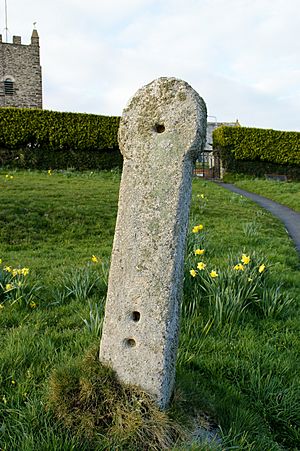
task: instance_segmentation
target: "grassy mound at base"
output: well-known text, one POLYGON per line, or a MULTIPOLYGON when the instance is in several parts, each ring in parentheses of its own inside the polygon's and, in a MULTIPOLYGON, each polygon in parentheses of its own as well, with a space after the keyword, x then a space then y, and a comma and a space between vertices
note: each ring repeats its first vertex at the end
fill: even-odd
POLYGON ((183 429, 168 413, 160 410, 149 395, 136 387, 120 383, 114 371, 99 362, 97 349, 92 351, 77 365, 61 367, 53 372, 49 382, 48 406, 65 426, 80 439, 91 441, 91 445, 96 446, 105 444, 110 449, 121 445, 124 449, 155 450, 170 449, 177 439, 185 437, 183 429))

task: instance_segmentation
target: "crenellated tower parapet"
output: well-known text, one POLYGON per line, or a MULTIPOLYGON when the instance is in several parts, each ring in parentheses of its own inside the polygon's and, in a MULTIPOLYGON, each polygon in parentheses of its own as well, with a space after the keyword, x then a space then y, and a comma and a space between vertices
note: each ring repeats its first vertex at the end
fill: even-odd
POLYGON ((42 108, 42 74, 40 62, 40 57, 39 36, 37 31, 34 27, 31 37, 31 43, 27 45, 22 44, 21 36, 13 36, 12 42, 3 42, 1 34, 0 36, 0 107, 38 108, 42 108))

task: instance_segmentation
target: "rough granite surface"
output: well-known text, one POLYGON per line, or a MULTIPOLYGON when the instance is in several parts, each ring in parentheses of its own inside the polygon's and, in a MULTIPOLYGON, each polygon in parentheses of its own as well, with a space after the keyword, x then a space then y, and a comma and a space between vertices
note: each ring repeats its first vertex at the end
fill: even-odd
POLYGON ((159 78, 137 91, 123 111, 119 131, 119 145, 124 158, 124 164, 120 188, 118 213, 112 255, 105 314, 100 350, 100 360, 113 368, 123 382, 136 385, 152 395, 161 408, 166 408, 173 390, 179 326, 179 309, 182 291, 184 254, 190 205, 193 164, 205 142, 207 114, 205 102, 186 82, 173 78, 159 78))

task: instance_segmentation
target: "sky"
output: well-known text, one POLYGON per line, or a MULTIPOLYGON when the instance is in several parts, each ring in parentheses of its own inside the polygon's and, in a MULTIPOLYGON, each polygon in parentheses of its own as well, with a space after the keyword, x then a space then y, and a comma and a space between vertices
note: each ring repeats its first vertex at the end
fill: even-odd
MULTIPOLYGON (((6 0, 8 16, 8 42, 12 41, 12 35, 22 36, 22 44, 29 44, 34 21, 39 34, 43 83, 43 105, 45 109, 113 115, 121 115, 126 104, 139 88, 162 76, 175 77, 187 81, 206 102, 210 122, 234 122, 237 118, 242 126, 300 131, 300 0, 6 0)), ((5 0, 0 0, 0 27, 5 42, 5 0)))

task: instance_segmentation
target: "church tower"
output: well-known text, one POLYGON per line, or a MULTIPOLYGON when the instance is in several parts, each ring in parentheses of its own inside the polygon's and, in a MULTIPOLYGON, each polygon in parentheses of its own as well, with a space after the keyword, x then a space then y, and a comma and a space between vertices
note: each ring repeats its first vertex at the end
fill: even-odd
POLYGON ((40 62, 40 57, 39 36, 37 30, 34 29, 31 36, 31 43, 28 45, 22 45, 20 36, 13 36, 13 43, 2 42, 2 35, 0 35, 0 107, 38 108, 42 108, 42 78, 40 62))

